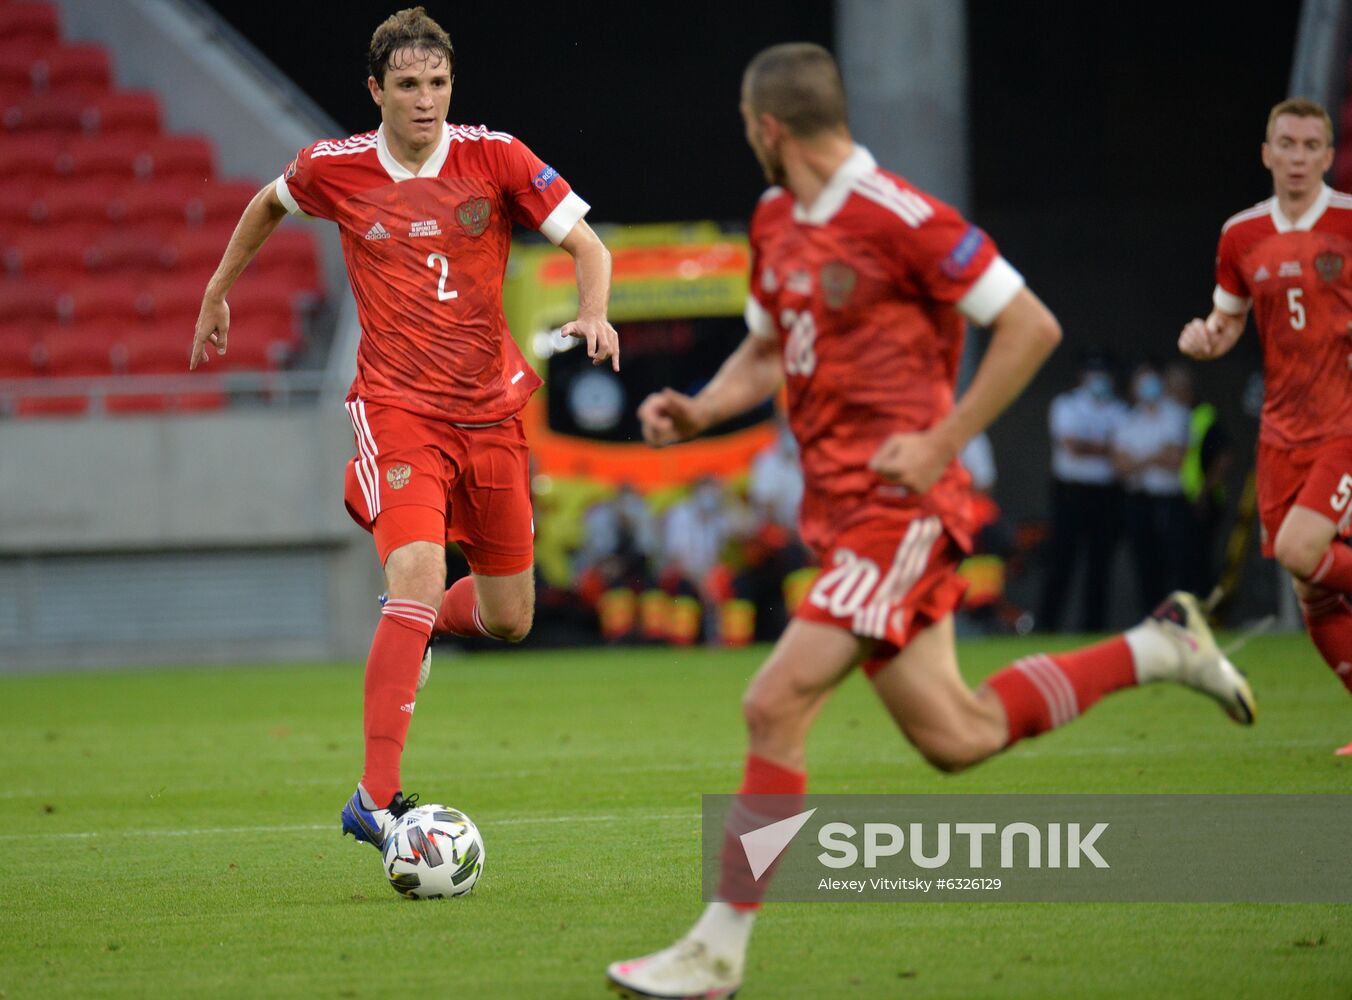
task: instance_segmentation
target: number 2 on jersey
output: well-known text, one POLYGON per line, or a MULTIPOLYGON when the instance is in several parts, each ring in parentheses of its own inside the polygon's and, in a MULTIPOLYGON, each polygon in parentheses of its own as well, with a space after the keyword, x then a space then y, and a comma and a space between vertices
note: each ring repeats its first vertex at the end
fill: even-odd
POLYGON ((445 289, 449 271, 449 264, 448 259, 444 254, 433 252, 427 258, 426 264, 430 268, 439 265, 441 272, 438 284, 437 295, 439 301, 448 301, 458 298, 458 291, 445 289))

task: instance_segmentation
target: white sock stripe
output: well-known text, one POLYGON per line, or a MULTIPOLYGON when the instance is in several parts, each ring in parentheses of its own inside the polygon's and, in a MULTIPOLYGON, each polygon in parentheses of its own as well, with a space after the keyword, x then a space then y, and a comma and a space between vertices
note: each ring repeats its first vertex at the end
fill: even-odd
POLYGON ((1033 660, 1030 658, 1015 662, 1014 667, 1021 671, 1035 686, 1048 708, 1053 728, 1058 727, 1063 724, 1059 703, 1047 686, 1046 682, 1033 668, 1033 660))
POLYGON ((1059 691, 1063 700, 1063 705, 1066 710, 1066 722, 1079 716, 1078 699, 1072 683, 1060 665, 1044 654, 1038 654, 1033 657, 1034 661, 1051 683, 1054 689, 1059 691))
POLYGON ((385 607, 401 607, 423 611, 435 615, 438 609, 426 604, 409 599, 387 599, 385 607))
POLYGON ((433 609, 420 603, 411 601, 389 601, 382 609, 382 615, 396 617, 432 628, 436 622, 437 612, 433 609))
POLYGON ((1319 583, 1324 577, 1332 566, 1334 559, 1333 551, 1331 548, 1325 555, 1311 575, 1308 582, 1313 583, 1319 583))
POLYGON ((487 629, 482 620, 480 613, 479 606, 476 602, 473 608, 472 615, 473 622, 475 626, 485 637, 494 638, 499 638, 487 629))

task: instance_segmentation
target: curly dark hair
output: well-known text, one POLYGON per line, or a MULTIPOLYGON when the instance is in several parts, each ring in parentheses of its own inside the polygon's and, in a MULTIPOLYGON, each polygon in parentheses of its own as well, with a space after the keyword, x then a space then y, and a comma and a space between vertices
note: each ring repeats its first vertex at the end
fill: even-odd
POLYGON ((383 87, 385 74, 390 67, 391 58, 402 50, 409 49, 429 55, 437 54, 447 61, 451 76, 454 72, 454 50, 448 33, 428 15, 424 7, 419 6, 401 10, 390 16, 378 26, 372 36, 368 52, 368 67, 371 76, 383 87))

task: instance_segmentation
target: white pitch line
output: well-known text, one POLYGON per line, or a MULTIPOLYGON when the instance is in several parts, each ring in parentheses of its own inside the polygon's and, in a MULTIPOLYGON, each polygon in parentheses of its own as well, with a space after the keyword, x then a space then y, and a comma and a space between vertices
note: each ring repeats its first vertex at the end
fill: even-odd
MULTIPOLYGON (((283 825, 172 829, 166 828, 14 834, 0 835, 0 841, 30 840, 36 837, 42 839, 91 839, 103 837, 170 837, 286 833, 334 830, 334 824, 310 824, 306 825, 283 825)), ((599 823, 650 822, 699 819, 699 813, 684 812, 680 813, 650 813, 627 815, 584 815, 541 817, 507 817, 485 821, 487 827, 546 825, 569 823, 599 823)))

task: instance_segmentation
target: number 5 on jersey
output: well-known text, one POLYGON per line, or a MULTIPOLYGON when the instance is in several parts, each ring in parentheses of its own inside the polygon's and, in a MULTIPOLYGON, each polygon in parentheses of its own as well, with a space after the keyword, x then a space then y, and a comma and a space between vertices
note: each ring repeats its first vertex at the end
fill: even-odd
POLYGON ((449 268, 448 258, 443 254, 433 252, 427 258, 426 264, 430 268, 440 266, 441 273, 438 283, 437 296, 439 301, 448 301, 458 298, 458 290, 446 290, 446 283, 448 278, 449 268))

